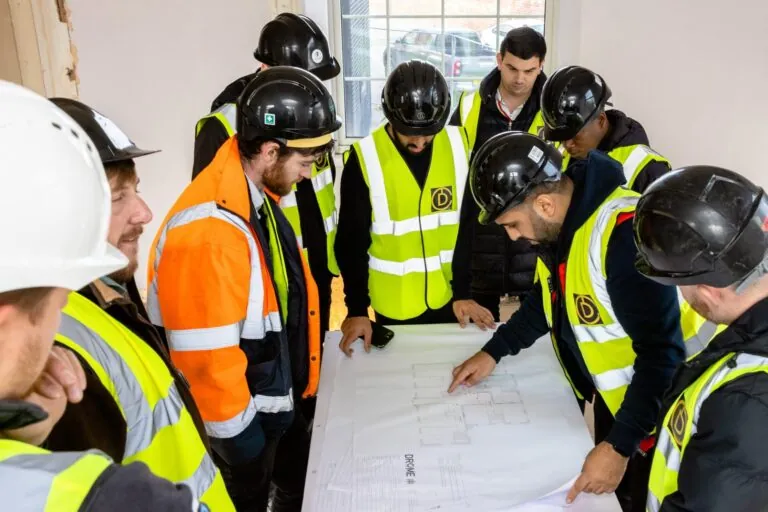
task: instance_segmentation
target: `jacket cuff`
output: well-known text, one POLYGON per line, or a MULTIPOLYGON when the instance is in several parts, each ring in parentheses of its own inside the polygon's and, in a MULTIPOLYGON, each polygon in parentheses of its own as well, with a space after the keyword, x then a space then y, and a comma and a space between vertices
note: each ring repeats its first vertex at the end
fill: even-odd
POLYGON ((501 359, 501 358, 509 354, 509 349, 506 343, 501 336, 495 334, 486 344, 482 349, 482 351, 490 355, 495 361, 497 364, 501 359))
POLYGON ((613 426, 604 440, 612 445, 617 452, 624 456, 631 457, 638 449, 640 443, 648 434, 641 429, 634 427, 618 421, 615 421, 613 426))
POLYGON ((348 309, 347 317, 368 317, 368 307, 360 305, 347 305, 348 309))

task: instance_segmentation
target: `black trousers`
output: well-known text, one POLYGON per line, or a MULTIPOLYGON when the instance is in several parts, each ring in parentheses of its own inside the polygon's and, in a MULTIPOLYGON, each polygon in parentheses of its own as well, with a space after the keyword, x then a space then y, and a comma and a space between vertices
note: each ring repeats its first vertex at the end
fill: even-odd
POLYGON ((297 407, 294 421, 291 426, 282 436, 277 446, 272 475, 272 512, 301 512, 311 439, 307 422, 301 408, 297 407))
MULTIPOLYGON (((630 458, 627 470, 615 493, 624 512, 645 512, 648 486, 653 455, 653 449, 644 456, 637 453, 630 458)), ((614 422, 614 417, 600 395, 597 392, 593 402, 594 408, 595 441, 597 445, 606 438, 614 422)))
POLYGON ((392 319, 376 312, 376 320, 379 324, 386 325, 407 325, 428 324, 451 323, 456 323, 457 321, 452 308, 452 301, 449 301, 446 305, 439 309, 429 309, 420 315, 411 319, 401 320, 392 319))
POLYGON ((269 436, 259 457, 245 464, 229 465, 214 452, 214 460, 221 472, 225 485, 237 512, 266 512, 268 504, 275 456, 279 442, 279 436, 269 436))

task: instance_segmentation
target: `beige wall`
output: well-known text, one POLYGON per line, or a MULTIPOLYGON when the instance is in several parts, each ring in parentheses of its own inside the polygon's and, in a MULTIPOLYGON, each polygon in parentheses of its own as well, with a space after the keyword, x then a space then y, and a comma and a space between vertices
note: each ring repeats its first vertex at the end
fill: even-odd
POLYGON ((141 266, 137 275, 140 287, 144 287, 148 250, 159 224, 172 204, 190 180, 193 157, 194 127, 197 119, 207 113, 212 99, 231 81, 254 70, 257 64, 252 56, 261 28, 273 16, 265 0, 224 0, 217 2, 206 0, 134 0, 126 2, 83 0, 69 0, 72 16, 72 37, 79 56, 80 98, 112 118, 141 147, 162 149, 161 153, 136 160, 141 180, 140 191, 155 214, 155 220, 148 226, 142 239, 141 266))

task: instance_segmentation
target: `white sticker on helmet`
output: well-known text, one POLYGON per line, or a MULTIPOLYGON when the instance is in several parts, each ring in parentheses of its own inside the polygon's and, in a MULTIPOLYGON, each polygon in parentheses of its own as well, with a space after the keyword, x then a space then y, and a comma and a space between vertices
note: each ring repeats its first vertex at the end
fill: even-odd
POLYGON ((324 55, 323 57, 323 53, 320 49, 316 49, 311 52, 311 57, 312 61, 316 64, 320 64, 322 62, 324 55))
POLYGON ((528 158, 532 160, 534 162, 538 163, 543 155, 543 152, 539 147, 536 146, 532 147, 529 153, 528 158))

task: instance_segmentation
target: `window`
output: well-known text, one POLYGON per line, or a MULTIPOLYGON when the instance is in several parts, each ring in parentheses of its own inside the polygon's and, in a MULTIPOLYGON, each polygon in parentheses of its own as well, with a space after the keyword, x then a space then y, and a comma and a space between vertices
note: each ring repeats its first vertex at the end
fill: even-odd
POLYGON ((330 0, 336 29, 336 53, 341 55, 342 73, 337 80, 338 106, 344 121, 343 145, 367 135, 384 120, 381 108, 381 92, 386 78, 395 66, 410 59, 421 59, 432 63, 441 70, 451 86, 454 108, 462 91, 475 90, 483 77, 495 67, 498 48, 507 31, 520 26, 529 26, 544 34, 546 0, 330 0))

